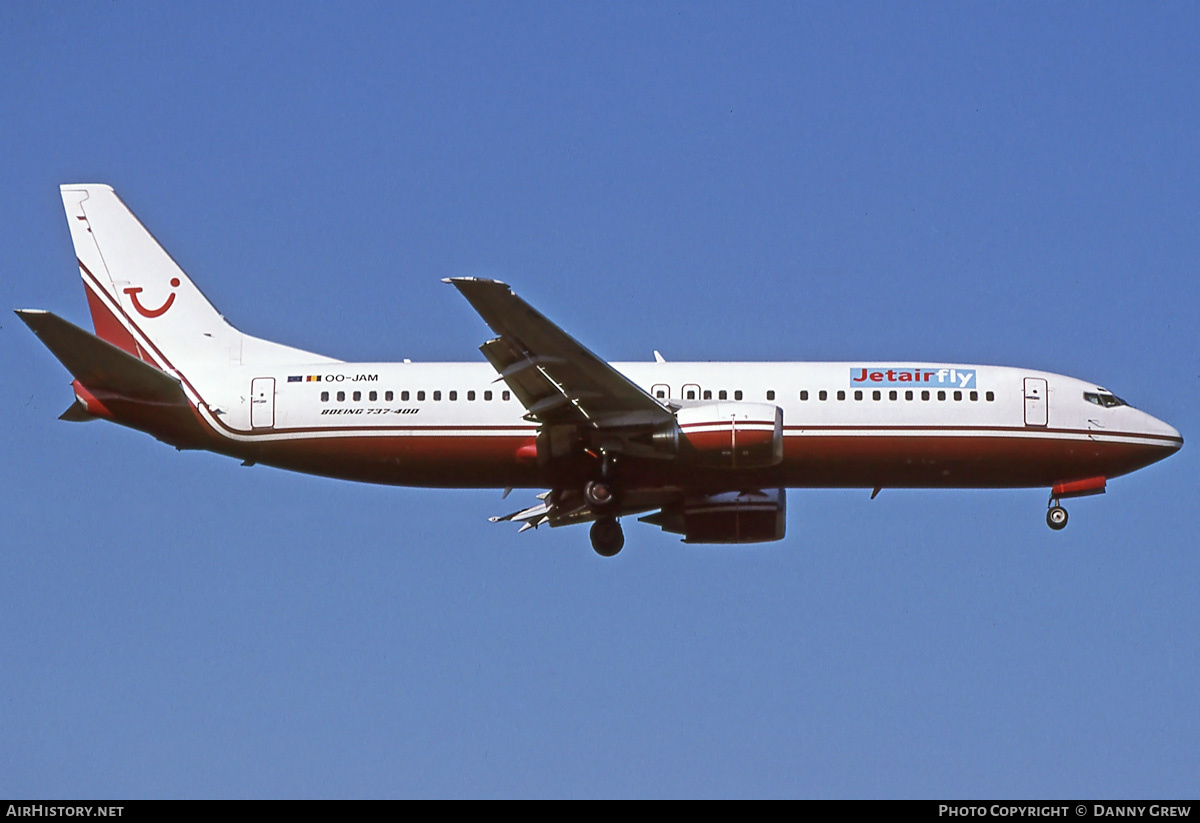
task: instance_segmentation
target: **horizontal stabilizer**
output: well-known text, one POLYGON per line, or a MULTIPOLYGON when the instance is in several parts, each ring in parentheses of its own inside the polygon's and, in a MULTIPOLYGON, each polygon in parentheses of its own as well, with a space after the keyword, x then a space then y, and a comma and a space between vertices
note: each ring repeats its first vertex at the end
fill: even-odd
POLYGON ((115 394, 134 400, 159 403, 188 405, 188 401, 178 380, 92 334, 49 312, 38 310, 17 310, 16 314, 21 318, 76 379, 91 391, 115 394))

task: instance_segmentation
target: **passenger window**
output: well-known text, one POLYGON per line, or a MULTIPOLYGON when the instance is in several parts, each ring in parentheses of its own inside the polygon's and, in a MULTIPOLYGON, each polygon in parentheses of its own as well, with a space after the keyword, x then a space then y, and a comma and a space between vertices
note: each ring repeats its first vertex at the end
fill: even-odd
POLYGON ((417 401, 424 401, 426 398, 426 394, 424 390, 417 391, 417 401))
POLYGON ((361 391, 354 391, 352 396, 353 402, 357 402, 361 401, 361 391))
POLYGON ((695 389, 689 389, 686 395, 686 399, 691 400, 696 400, 695 393, 695 389))
POLYGON ((923 390, 920 398, 924 401, 930 400, 930 390, 923 390))
MULTIPOLYGON (((807 401, 809 396, 808 390, 801 390, 799 394, 799 399, 802 401, 807 401)), ((773 399, 773 392, 768 392, 768 399, 773 399)))
POLYGON ((368 399, 373 402, 377 400, 378 396, 376 391, 371 391, 369 394, 368 399))
POLYGON ((986 401, 990 402, 994 402, 994 392, 988 391, 985 395, 986 401))
POLYGON ((825 390, 820 390, 818 396, 820 401, 826 401, 828 398, 828 392, 825 390))
POLYGON ((953 394, 953 399, 956 401, 961 401, 963 397, 961 390, 955 390, 953 394))
POLYGON ((905 393, 905 397, 906 401, 912 401, 914 398, 914 392, 911 390, 907 390, 905 393))
POLYGON ((341 402, 345 402, 345 391, 337 391, 337 401, 341 402))
POLYGON ((939 390, 936 398, 940 401, 946 401, 946 392, 943 390, 939 390))
POLYGON ((451 401, 457 401, 457 392, 452 390, 448 394, 448 399, 451 401))
MULTIPOLYGON (((775 390, 768 390, 766 394, 766 399, 770 401, 775 399, 775 390)), ((806 399, 808 398, 803 398, 806 399)))
POLYGON ((718 399, 721 400, 727 400, 727 390, 719 390, 718 399))
POLYGON ((432 393, 432 401, 441 401, 441 391, 437 390, 432 393))
POLYGON ((476 398, 476 392, 472 390, 467 392, 467 401, 474 401, 476 398))
POLYGON ((863 394, 862 390, 856 390, 854 394, 854 399, 857 401, 861 401, 863 398, 863 394))
POLYGON ((712 390, 703 390, 703 400, 712 400, 712 390))
POLYGON ((502 392, 502 401, 509 401, 511 396, 510 391, 506 390, 502 392))
POLYGON ((734 395, 735 400, 739 401, 743 399, 743 394, 742 390, 735 390, 734 395))
POLYGON ((665 399, 665 393, 663 389, 658 389, 655 393, 657 399, 665 399))
POLYGON ((846 392, 843 390, 839 390, 837 393, 837 400, 842 401, 846 400, 846 392))
POLYGON ((391 402, 394 398, 394 392, 390 390, 385 393, 385 400, 391 402))
POLYGON ((972 401, 978 401, 978 391, 971 391, 968 398, 972 401))
POLYGON ((493 392, 490 390, 486 390, 483 395, 483 399, 486 401, 491 401, 493 398, 493 392))
POLYGON ((872 394, 873 400, 878 401, 882 399, 882 394, 880 390, 874 390, 872 394))
POLYGON ((328 402, 329 398, 329 391, 322 391, 320 396, 321 402, 328 402))
POLYGON ((893 401, 898 400, 898 392, 895 390, 891 390, 889 393, 889 399, 893 401))

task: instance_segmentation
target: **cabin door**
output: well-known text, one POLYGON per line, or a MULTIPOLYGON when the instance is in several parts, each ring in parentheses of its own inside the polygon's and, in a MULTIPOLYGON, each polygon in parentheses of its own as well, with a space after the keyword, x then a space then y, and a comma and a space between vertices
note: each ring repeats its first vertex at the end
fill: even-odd
POLYGON ((1025 425, 1030 426, 1044 426, 1048 425, 1047 400, 1047 380, 1040 378, 1024 378, 1024 405, 1025 425))
POLYGON ((275 378, 253 378, 251 389, 251 407, 250 412, 251 424, 252 428, 270 428, 274 426, 275 378))

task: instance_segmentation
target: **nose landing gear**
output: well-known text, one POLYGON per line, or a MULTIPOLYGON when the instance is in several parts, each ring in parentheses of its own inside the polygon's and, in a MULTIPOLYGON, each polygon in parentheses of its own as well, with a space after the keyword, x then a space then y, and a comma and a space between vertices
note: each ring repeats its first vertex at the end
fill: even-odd
POLYGON ((1059 503, 1057 499, 1052 498, 1051 503, 1046 516, 1047 525, 1053 530, 1058 531, 1066 527, 1068 520, 1068 513, 1059 503))
POLYGON ((1106 477, 1102 476, 1093 477, 1057 483, 1052 487, 1048 503, 1047 524, 1052 530, 1059 531, 1066 527, 1068 519, 1067 511, 1059 503, 1062 499, 1104 494, 1106 490, 1106 477))

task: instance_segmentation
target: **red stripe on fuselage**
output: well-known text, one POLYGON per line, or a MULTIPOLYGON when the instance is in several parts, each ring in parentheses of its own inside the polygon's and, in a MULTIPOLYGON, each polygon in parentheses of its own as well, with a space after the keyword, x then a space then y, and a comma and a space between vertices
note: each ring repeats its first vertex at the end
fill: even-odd
MULTIPOLYGON (((669 487, 705 489, 796 487, 975 488, 1049 487, 1069 479, 1104 475, 1110 478, 1133 471, 1175 452, 1173 447, 1045 438, 943 437, 819 437, 786 439, 784 460, 779 466, 748 470, 703 469, 684 461, 623 459, 619 481, 625 488, 669 487)), ((492 486, 545 487, 564 482, 518 457, 530 444, 529 436, 480 435, 476 436, 432 435, 399 437, 379 436, 309 438, 267 441, 246 446, 259 462, 304 472, 384 484, 475 488, 492 486)), ((591 468, 583 462, 570 481, 582 484, 591 468)))
MULTIPOLYGON (((891 425, 866 424, 862 425, 837 425, 833 426, 821 425, 792 425, 783 427, 785 432, 798 433, 879 432, 901 432, 1002 433, 1036 432, 1067 435, 1081 435, 1092 438, 1101 434, 1094 430, 1082 429, 1050 428, 1040 426, 956 425, 891 425)), ((1165 445, 1170 445, 1177 449, 1182 446, 1182 438, 1174 436, 1139 432, 1126 432, 1105 430, 1102 436, 1115 437, 1133 437, 1160 441, 1165 445)))

